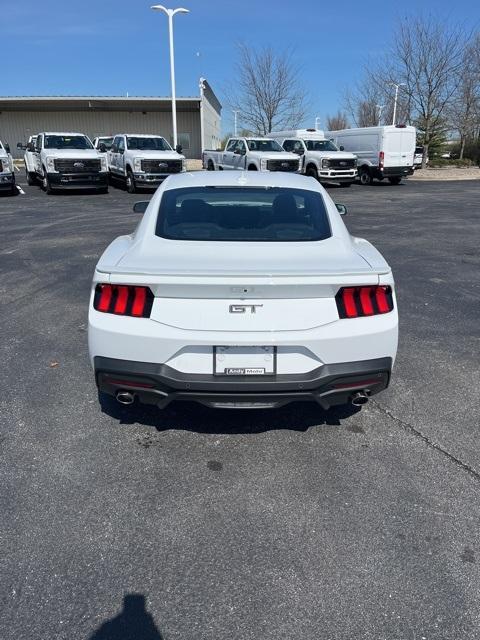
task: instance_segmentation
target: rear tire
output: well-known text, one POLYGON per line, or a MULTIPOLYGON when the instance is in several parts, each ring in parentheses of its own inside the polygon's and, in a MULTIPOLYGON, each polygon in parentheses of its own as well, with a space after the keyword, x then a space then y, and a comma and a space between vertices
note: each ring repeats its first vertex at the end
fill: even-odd
POLYGON ((132 171, 129 169, 127 170, 126 183, 127 192, 132 194, 136 193, 136 186, 134 177, 132 171))
POLYGON ((36 183, 36 174, 27 170, 26 171, 26 180, 28 185, 31 186, 35 185, 36 183))
POLYGON ((372 181, 372 177, 368 169, 369 168, 362 168, 360 172, 360 183, 365 186, 370 185, 371 185, 372 181))
POLYGON ((318 173, 317 168, 313 165, 309 165, 306 170, 306 175, 312 177, 316 180, 318 181, 318 173))
POLYGON ((248 167, 248 171, 256 171, 258 170, 256 166, 254 165, 249 165, 248 167))
POLYGON ((214 171, 215 169, 215 168, 214 164, 212 160, 209 160, 207 164, 207 170, 210 171, 214 171))
POLYGON ((397 185, 400 184, 402 178, 397 176, 396 177, 392 177, 388 178, 389 182, 393 185, 397 185))

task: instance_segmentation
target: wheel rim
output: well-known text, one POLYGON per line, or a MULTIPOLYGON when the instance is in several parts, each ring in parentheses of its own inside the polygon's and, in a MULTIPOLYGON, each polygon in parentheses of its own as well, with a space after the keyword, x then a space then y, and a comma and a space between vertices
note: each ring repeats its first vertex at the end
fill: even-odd
POLYGON ((366 172, 362 172, 360 179, 361 183, 365 185, 369 184, 370 180, 370 177, 368 173, 366 172))
POLYGON ((44 175, 43 178, 43 185, 44 189, 47 189, 48 187, 48 179, 46 175, 44 175))

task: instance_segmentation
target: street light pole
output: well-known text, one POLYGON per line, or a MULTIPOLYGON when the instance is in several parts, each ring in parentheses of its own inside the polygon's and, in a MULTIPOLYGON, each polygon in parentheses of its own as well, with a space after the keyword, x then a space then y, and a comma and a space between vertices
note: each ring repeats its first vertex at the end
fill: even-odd
POLYGON ((395 87, 395 94, 394 105, 393 118, 392 125, 395 125, 396 121, 397 104, 399 87, 402 86, 406 86, 405 83, 401 83, 397 84, 392 82, 391 85, 395 87))
POLYGON ((175 85, 174 45, 173 38, 173 16, 178 13, 189 13, 189 10, 184 8, 168 9, 161 5, 155 5, 150 8, 153 10, 161 11, 166 14, 168 18, 169 36, 170 62, 171 84, 172 114, 173 146, 176 148, 178 143, 177 136, 176 100, 175 85))
POLYGON ((237 137, 237 115, 239 112, 239 110, 233 110, 234 118, 234 136, 237 137))

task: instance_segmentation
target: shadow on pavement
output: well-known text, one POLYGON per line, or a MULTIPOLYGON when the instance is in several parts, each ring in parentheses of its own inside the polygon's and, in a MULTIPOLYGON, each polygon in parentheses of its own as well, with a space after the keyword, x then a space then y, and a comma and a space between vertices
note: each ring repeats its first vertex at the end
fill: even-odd
POLYGON ((112 397, 100 392, 99 399, 102 411, 122 424, 140 424, 153 427, 159 431, 175 429, 199 433, 220 434, 254 434, 273 430, 286 429, 296 431, 305 431, 314 426, 340 426, 342 420, 349 418, 361 409, 352 405, 344 405, 325 410, 314 402, 292 403, 282 408, 261 410, 253 409, 212 409, 197 403, 183 402, 173 403, 163 410, 154 406, 135 403, 125 408, 112 397))
POLYGON ((124 596, 123 609, 120 614, 104 623, 90 636, 89 640, 164 640, 156 625, 151 614, 146 611, 145 606, 145 597, 140 594, 128 594, 124 596))

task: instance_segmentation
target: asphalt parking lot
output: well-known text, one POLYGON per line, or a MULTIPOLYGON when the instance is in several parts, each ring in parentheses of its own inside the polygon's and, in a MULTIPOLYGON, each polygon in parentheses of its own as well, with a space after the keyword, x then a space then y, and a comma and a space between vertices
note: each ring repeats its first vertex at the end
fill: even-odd
POLYGON ((22 185, 26 195, 0 197, 2 358, 0 454, 0 637, 4 639, 144 640, 293 640, 472 640, 480 637, 480 515, 479 298, 479 182, 411 182, 395 187, 383 185, 328 190, 335 200, 350 207, 346 222, 351 232, 370 239, 394 267, 401 325, 399 352, 391 387, 359 411, 338 408, 325 412, 315 405, 293 405, 279 410, 232 412, 179 403, 162 412, 148 408, 123 408, 113 402, 100 406, 87 356, 86 329, 90 281, 97 258, 114 236, 132 231, 139 217, 130 207, 142 197, 111 187, 109 195, 45 195, 39 188, 22 185))

